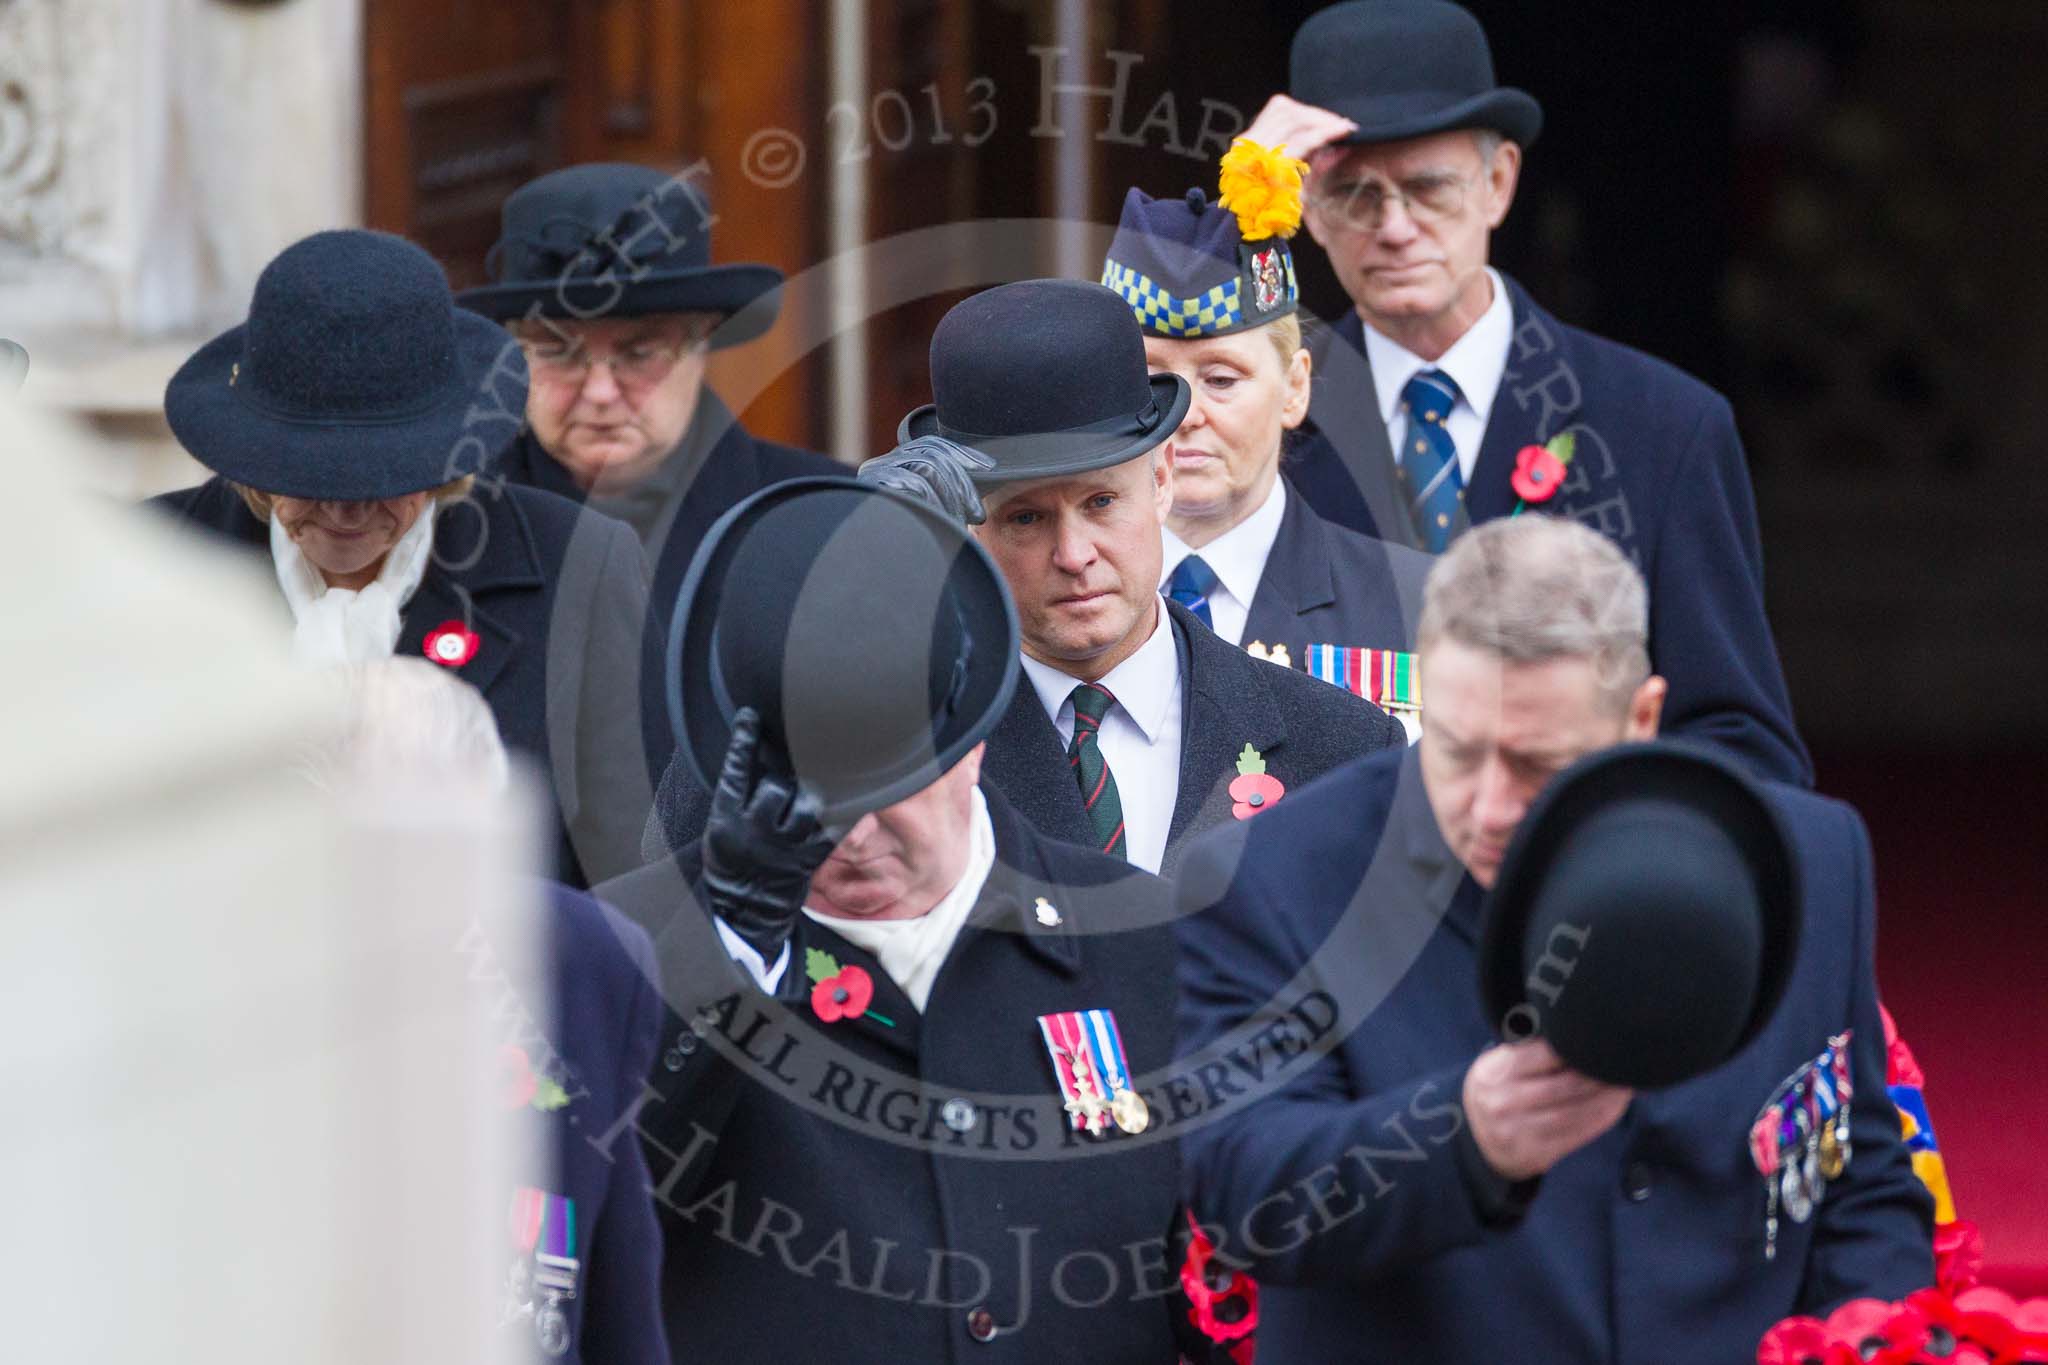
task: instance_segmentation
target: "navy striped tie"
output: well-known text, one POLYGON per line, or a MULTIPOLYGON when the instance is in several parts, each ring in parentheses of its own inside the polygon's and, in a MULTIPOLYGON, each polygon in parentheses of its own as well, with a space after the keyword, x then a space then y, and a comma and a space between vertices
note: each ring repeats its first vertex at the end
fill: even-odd
POLYGON ((1166 596, 1187 609, 1213 630, 1214 626, 1208 594, 1219 582, 1217 574, 1199 555, 1189 554, 1176 566, 1165 587, 1166 596))
POLYGON ((1401 391, 1410 418, 1406 441, 1399 454, 1415 523, 1420 531, 1423 547, 1435 554, 1447 546, 1459 508, 1463 485, 1455 447, 1446 422, 1459 397, 1458 387, 1449 376, 1435 369, 1418 372, 1401 391))
POLYGON ((1100 747, 1099 730, 1104 716, 1115 701, 1114 695, 1097 683, 1080 683, 1070 695, 1074 710, 1074 731, 1067 753, 1076 775, 1087 818, 1101 851, 1119 857, 1128 858, 1127 840, 1119 793, 1100 747))

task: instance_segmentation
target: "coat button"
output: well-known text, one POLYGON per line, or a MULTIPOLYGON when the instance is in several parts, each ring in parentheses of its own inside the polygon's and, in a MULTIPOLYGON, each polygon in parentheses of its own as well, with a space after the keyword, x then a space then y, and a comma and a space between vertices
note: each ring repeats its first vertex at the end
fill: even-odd
POLYGON ((941 1119, 947 1128, 958 1133, 964 1133, 972 1129, 977 1119, 975 1107, 965 1099, 956 1097, 945 1102, 941 1110, 941 1119))
POLYGON ((700 1041, 695 1035, 687 1031, 679 1034, 673 1046, 665 1051, 662 1059, 664 1067, 672 1073, 680 1071, 684 1066, 689 1056, 696 1051, 700 1041))
POLYGON ((994 1318, 991 1312, 984 1307, 979 1307, 972 1310, 967 1316, 967 1329, 970 1336, 977 1342, 988 1342, 996 1336, 997 1330, 994 1318))
POLYGON ((1629 1163, 1624 1172, 1623 1187, 1626 1197, 1633 1202, 1643 1202, 1650 1197, 1652 1186, 1652 1178, 1649 1166, 1645 1162, 1637 1161, 1629 1163))

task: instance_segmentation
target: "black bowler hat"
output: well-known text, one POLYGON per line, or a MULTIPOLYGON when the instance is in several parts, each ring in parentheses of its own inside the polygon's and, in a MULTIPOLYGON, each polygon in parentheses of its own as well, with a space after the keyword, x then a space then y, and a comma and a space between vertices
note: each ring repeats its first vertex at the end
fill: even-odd
POLYGON ((667 696, 672 722, 705 790, 715 788, 738 707, 758 711, 770 760, 821 793, 827 823, 843 826, 930 786, 991 731, 1010 701, 1020 669, 1016 613, 995 564, 959 523, 912 499, 844 477, 819 475, 775 484, 735 506, 710 529, 694 557, 675 608, 667 658, 667 696))
POLYGON ((1191 189, 1181 198, 1155 199, 1135 188, 1127 192, 1119 223, 1104 264, 1101 283, 1121 295, 1145 332, 1175 340, 1225 335, 1255 328, 1298 311, 1298 286, 1287 241, 1276 235, 1246 241, 1237 215, 1208 201, 1202 189, 1191 189))
POLYGON ((594 163, 565 168, 542 176, 516 190, 502 206, 501 236, 485 260, 492 283, 461 292, 461 305, 501 321, 530 316, 579 320, 706 312, 731 319, 712 332, 711 345, 716 349, 756 338, 775 322, 783 273, 764 264, 710 264, 710 210, 701 190, 684 178, 630 163, 594 163))
POLYGON ((933 435, 979 450, 991 458, 994 467, 974 474, 981 486, 1083 473, 1127 462, 1159 446, 1177 429, 1192 400, 1187 382, 1174 374, 1149 375, 1142 332, 1123 298, 1100 284, 1041 278, 998 286, 972 296, 950 310, 936 327, 929 353, 934 402, 913 410, 900 423, 898 441, 933 435))
POLYGON ((1453 129, 1490 128, 1525 146, 1534 141, 1542 125, 1541 105, 1525 91, 1497 86, 1488 42, 1478 19, 1450 0, 1349 0, 1313 14, 1294 35, 1290 63, 1290 93, 1295 99, 1348 117, 1359 127, 1344 143, 1395 141, 1453 129))
POLYGON ((1767 1023, 1782 993, 1799 937, 1800 893, 1790 842, 1763 794, 1732 762, 1699 748, 1662 741, 1618 746, 1583 759, 1553 780, 1530 807, 1508 848, 1484 912, 1480 949, 1481 989, 1490 1016, 1509 1038, 1540 1033, 1573 1069, 1599 1080, 1644 1090, 1673 1085, 1712 1069, 1741 1049, 1767 1023))
POLYGON ((501 326, 455 307, 441 266, 422 249, 398 237, 359 229, 316 233, 285 249, 258 276, 247 320, 203 345, 171 378, 165 393, 165 414, 178 440, 202 464, 231 480, 265 492, 306 499, 370 500, 421 492, 478 470, 516 437, 526 402, 527 373, 523 355, 501 326))

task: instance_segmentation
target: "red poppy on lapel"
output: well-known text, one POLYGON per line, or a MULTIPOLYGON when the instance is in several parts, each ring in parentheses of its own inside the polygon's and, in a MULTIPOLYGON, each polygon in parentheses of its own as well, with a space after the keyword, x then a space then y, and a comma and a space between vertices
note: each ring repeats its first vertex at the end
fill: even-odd
POLYGON ((459 620, 450 619, 428 633, 423 642, 423 652, 429 660, 450 668, 459 668, 475 657, 480 644, 480 637, 459 620))

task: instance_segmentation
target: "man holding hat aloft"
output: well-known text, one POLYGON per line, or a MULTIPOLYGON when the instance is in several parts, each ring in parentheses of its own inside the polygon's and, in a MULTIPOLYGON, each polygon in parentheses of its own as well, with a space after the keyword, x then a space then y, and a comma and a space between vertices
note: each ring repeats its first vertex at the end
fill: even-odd
POLYGON ((661 629, 645 630, 647 569, 628 529, 550 494, 489 478, 484 469, 517 427, 496 414, 524 405, 527 369, 504 329, 455 305, 441 267, 418 246, 387 234, 352 230, 317 233, 285 249, 258 277, 247 321, 201 347, 169 381, 164 411, 181 444, 216 476, 198 487, 160 496, 154 504, 267 558, 292 619, 294 654, 308 665, 357 664, 397 654, 427 658, 480 690, 508 747, 532 757, 550 780, 552 839, 536 864, 576 887, 639 865, 639 838, 654 789, 638 713, 659 708, 661 629))
POLYGON ((1017 619, 996 567, 955 518, 848 478, 791 481, 745 500, 709 532, 678 604, 669 678, 685 764, 712 794, 708 827, 670 830, 678 854, 599 889, 655 934, 671 1015, 646 1104, 602 1142, 645 1140, 666 1225, 665 1316, 678 1361, 1171 1361, 1177 1357, 1168 1238, 1178 1213, 1178 1157, 1141 1096, 1171 1057, 1173 952, 1166 887, 1120 860, 1049 840, 1032 830, 984 780, 983 748, 1019 683, 1017 619))
POLYGON ((1477 527, 1440 558, 1427 583, 1419 644, 1431 715, 1414 751, 1363 758, 1252 826, 1202 841, 1181 873, 1183 1051, 1229 1043, 1287 993, 1318 985, 1336 1000, 1338 1047, 1269 1076, 1182 1144, 1194 1209, 1261 1282, 1260 1361, 1721 1362, 1750 1359, 1773 1322, 1867 1294, 1891 1300, 1931 1282, 1930 1201, 1912 1169, 1886 1089, 1885 1042, 1874 977, 1871 851, 1854 811, 1786 784, 1758 783, 1715 748, 1654 740, 1667 688, 1649 669, 1646 588, 1614 543, 1571 521, 1536 515, 1477 527))
POLYGON ((1309 667, 1311 647, 1409 651, 1427 555, 1378 541, 1326 521, 1280 478, 1285 440, 1308 414, 1313 359, 1302 343, 1294 267, 1287 240, 1300 224, 1303 163, 1240 138, 1223 159, 1216 203, 1199 188, 1163 201, 1130 189, 1100 282, 1125 298, 1143 330, 1148 366, 1185 379, 1192 397, 1186 414, 1162 450, 1174 473, 1174 504, 1165 535, 1163 591, 1212 627, 1221 638, 1286 666, 1309 667))
MULTIPOLYGON (((945 501, 945 487, 971 486, 972 494, 951 511, 981 521, 973 533, 1000 568, 1019 611, 1025 683, 988 739, 987 777, 1040 832, 1102 850, 1151 871, 1170 866, 1190 835, 1225 821, 1259 814, 1297 786, 1357 754, 1406 742, 1401 726, 1365 700, 1254 658, 1226 642, 1185 607, 1162 598, 1162 530, 1174 507, 1174 468, 1163 450, 1191 408, 1189 383, 1177 373, 1148 373, 1142 334, 1125 299, 1100 284, 1030 279, 982 291, 949 311, 930 345, 934 402, 908 414, 899 433, 915 451, 930 451, 918 438, 937 437, 972 452, 946 479, 930 473, 933 501, 945 501)), ((864 468, 863 477, 900 474, 901 450, 864 468)))
POLYGON ((1642 567, 1651 587, 1651 657, 1669 683, 1666 728, 1720 744, 1763 776, 1811 786, 1812 765, 1797 733, 1763 602, 1760 541, 1745 459, 1727 401, 1698 381, 1645 355, 1562 324, 1487 262, 1490 235, 1511 208, 1523 154, 1541 128, 1541 108, 1526 92, 1496 86, 1486 36, 1474 17, 1448 0, 1352 0, 1313 14, 1293 39, 1290 96, 1275 96, 1246 134, 1310 163, 1305 222, 1353 303, 1317 356, 1312 429, 1289 472, 1297 490, 1326 517, 1369 534, 1437 552, 1471 525, 1534 508, 1576 518, 1612 537, 1642 567))
POLYGON ((711 264, 709 203, 691 179, 636 165, 597 163, 549 172, 515 191, 503 205, 501 237, 486 262, 492 282, 457 295, 460 304, 506 325, 525 348, 533 380, 526 412, 530 426, 502 460, 509 478, 577 500, 630 524, 640 536, 653 568, 652 601, 672 604, 697 544, 714 519, 753 491, 786 478, 839 472, 828 457, 756 439, 704 385, 708 352, 754 340, 776 321, 782 275, 767 264, 711 264))

